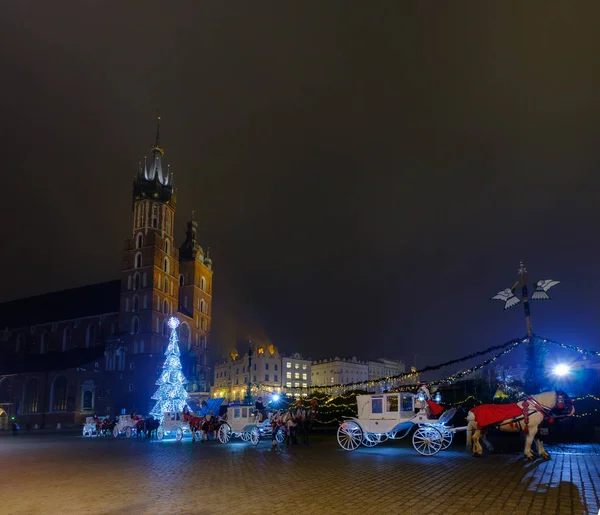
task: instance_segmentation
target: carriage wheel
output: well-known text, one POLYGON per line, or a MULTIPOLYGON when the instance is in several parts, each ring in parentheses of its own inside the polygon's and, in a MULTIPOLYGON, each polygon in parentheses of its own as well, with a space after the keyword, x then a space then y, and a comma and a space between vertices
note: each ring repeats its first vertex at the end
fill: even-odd
POLYGON ((453 440, 454 432, 446 429, 442 430, 443 437, 442 450, 446 449, 451 445, 453 440))
POLYGON ((164 429, 161 424, 161 426, 159 426, 156 432, 158 441, 163 439, 165 434, 164 429))
POLYGON ((443 441, 443 435, 438 429, 431 426, 421 426, 414 432, 412 440, 413 446, 418 453, 425 456, 432 456, 438 453, 442 449, 443 441))
POLYGON ((279 427, 276 431, 275 439, 279 444, 283 443, 285 439, 285 432, 283 428, 284 427, 279 427))
POLYGON ((232 431, 230 425, 226 423, 220 426, 218 432, 218 438, 221 443, 225 444, 229 442, 231 438, 232 434, 232 431))
POLYGON ((86 437, 90 437, 92 434, 90 430, 84 429, 83 432, 83 436, 86 437))
POLYGON ((125 431, 126 436, 129 440, 132 436, 132 429, 131 427, 127 427, 125 431))
POLYGON ((346 421, 340 425, 337 432, 337 439, 340 446, 347 451, 353 451, 359 447, 363 439, 363 432, 359 425, 353 421, 346 421))
POLYGON ((241 437, 242 441, 246 442, 250 440, 250 434, 247 432, 242 432, 240 435, 240 439, 241 437))
POLYGON ((176 431, 176 439, 178 442, 182 440, 183 436, 183 432, 181 428, 179 426, 176 431))
POLYGON ((363 436, 361 444, 366 447, 373 447, 380 443, 381 441, 381 435, 373 433, 364 433, 363 436))
POLYGON ((259 443, 260 439, 260 433, 259 429, 255 427, 250 433, 250 440, 252 444, 256 446, 259 443))
POLYGON ((114 437, 116 438, 119 434, 118 428, 116 427, 114 427, 112 432, 113 436, 114 437))

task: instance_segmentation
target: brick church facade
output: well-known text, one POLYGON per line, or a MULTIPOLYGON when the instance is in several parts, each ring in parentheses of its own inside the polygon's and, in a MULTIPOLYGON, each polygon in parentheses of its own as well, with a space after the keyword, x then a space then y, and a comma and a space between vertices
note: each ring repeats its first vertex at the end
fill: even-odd
POLYGON ((49 426, 77 424, 91 414, 118 416, 123 411, 147 414, 155 403, 150 399, 156 389, 155 383, 164 360, 163 353, 168 341, 167 319, 175 315, 181 322, 179 333, 183 371, 187 378, 189 391, 209 391, 210 372, 207 363, 207 351, 210 340, 212 304, 212 262, 207 252, 196 242, 198 225, 193 216, 187 223, 186 239, 178 249, 175 245, 174 236, 176 201, 172 172, 163 163, 164 149, 160 146, 159 127, 149 163, 140 161, 133 186, 133 211, 132 232, 124 243, 121 277, 117 280, 0 304, 0 430, 9 429, 13 418, 22 426, 49 426))

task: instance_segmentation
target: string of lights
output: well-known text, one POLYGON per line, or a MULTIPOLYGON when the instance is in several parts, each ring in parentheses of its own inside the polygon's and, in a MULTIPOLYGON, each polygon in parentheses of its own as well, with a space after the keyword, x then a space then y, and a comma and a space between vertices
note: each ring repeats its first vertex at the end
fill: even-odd
MULTIPOLYGON (((392 386, 390 383, 397 383, 411 379, 416 379, 422 374, 428 372, 437 370, 484 355, 499 349, 509 349, 511 350, 528 340, 526 336, 518 339, 514 339, 503 344, 489 347, 486 349, 472 353, 466 356, 435 365, 425 367, 419 370, 404 373, 393 376, 359 382, 343 384, 338 384, 323 386, 312 386, 307 389, 315 391, 341 392, 362 387, 392 386)), ((472 372, 465 372, 463 376, 467 374, 472 372)), ((462 377, 458 373, 456 377, 462 377)))
POLYGON ((561 348, 571 350, 577 352, 581 354, 593 355, 599 357, 600 357, 600 351, 593 350, 589 349, 584 349, 580 347, 574 345, 570 345, 558 342, 544 338, 537 337, 541 340, 541 343, 546 344, 550 344, 561 347, 561 348))

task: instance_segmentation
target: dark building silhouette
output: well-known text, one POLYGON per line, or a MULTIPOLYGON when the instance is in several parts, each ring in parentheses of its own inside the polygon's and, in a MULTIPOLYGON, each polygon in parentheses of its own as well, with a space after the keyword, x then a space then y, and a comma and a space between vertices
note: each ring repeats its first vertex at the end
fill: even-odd
POLYGON ((151 399, 162 363, 169 332, 167 321, 173 315, 181 320, 179 333, 182 362, 190 391, 208 391, 210 378, 206 355, 210 337, 212 302, 212 260, 196 240, 198 225, 193 216, 187 223, 186 239, 178 250, 174 241, 176 202, 172 171, 163 165, 164 150, 160 145, 158 125, 150 162, 140 162, 133 186, 133 219, 131 235, 124 242, 121 278, 117 280, 0 304, 0 429, 9 429, 12 416, 21 424, 51 426, 78 423, 91 414, 112 415, 128 412, 148 413, 154 403, 151 399))

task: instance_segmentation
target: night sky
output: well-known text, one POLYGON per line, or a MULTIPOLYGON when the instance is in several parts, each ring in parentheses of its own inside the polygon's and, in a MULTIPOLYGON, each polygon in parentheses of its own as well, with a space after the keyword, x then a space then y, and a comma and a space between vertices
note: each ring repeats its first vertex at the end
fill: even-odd
POLYGON ((131 232, 131 187, 138 156, 147 155, 154 140, 156 107, 162 114, 161 139, 178 188, 177 245, 182 243, 186 220, 195 208, 203 247, 210 246, 215 269, 213 322, 215 355, 234 347, 236 338, 268 339, 285 352, 299 351, 309 357, 345 356, 402 358, 423 367, 523 335, 526 331, 520 306, 503 314, 502 303, 488 298, 515 282, 520 259, 524 260, 533 278, 562 280, 551 292, 553 302, 532 304, 534 332, 568 343, 600 350, 600 245, 597 228, 600 221, 600 47, 598 2, 397 2, 280 2, 30 1, 4 2, 0 49, 3 177, 2 301, 119 278, 123 241, 131 232))

